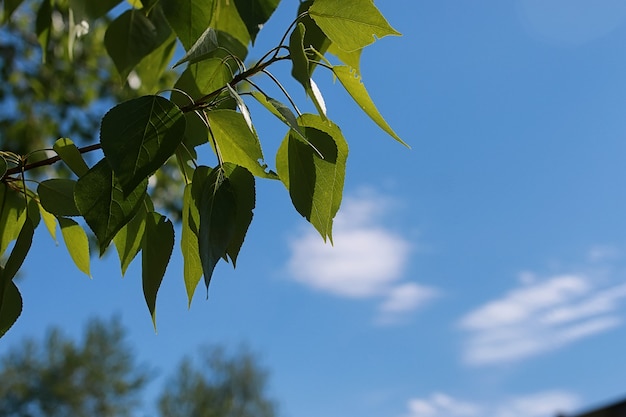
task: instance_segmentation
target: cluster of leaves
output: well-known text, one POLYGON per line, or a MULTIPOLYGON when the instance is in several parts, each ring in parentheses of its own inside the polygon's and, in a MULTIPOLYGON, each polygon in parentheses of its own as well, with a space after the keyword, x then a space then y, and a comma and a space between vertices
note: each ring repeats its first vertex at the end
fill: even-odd
MULTIPOLYGON (((9 253, 0 271, 0 335, 7 331, 21 313, 21 297, 13 279, 28 253, 35 228, 42 222, 55 239, 57 223, 71 257, 82 272, 90 274, 89 238, 79 221, 81 217, 96 237, 101 256, 113 241, 124 273, 132 260, 141 252, 144 296, 154 323, 157 294, 175 243, 173 222, 156 210, 147 180, 175 160, 184 186, 180 244, 184 260, 184 279, 189 301, 203 275, 207 289, 216 265, 221 259, 235 264, 255 209, 255 177, 282 181, 296 210, 314 226, 325 240, 332 239, 332 223, 341 203, 348 146, 338 126, 328 118, 323 97, 311 76, 317 67, 330 71, 368 116, 394 139, 404 144, 380 115, 361 81, 359 63, 361 50, 381 37, 397 34, 370 0, 310 0, 300 4, 297 17, 276 46, 248 68, 244 63, 248 49, 280 0, 133 0, 120 15, 121 0, 42 0, 34 22, 44 59, 50 59, 49 46, 59 2, 68 12, 67 59, 71 59, 82 37, 94 21, 109 19, 103 42, 122 82, 155 86, 169 68, 179 41, 186 53, 173 66, 187 65, 167 94, 145 95, 117 104, 101 119, 99 143, 79 148, 68 138, 57 139, 52 148, 53 156, 34 163, 25 155, 8 150, 0 151, 0 255, 9 253), (265 165, 260 141, 245 100, 255 100, 286 125, 288 131, 276 154, 275 171, 265 165), (291 76, 300 83, 317 110, 317 114, 302 114, 284 87, 268 69, 278 62, 291 62, 291 76), (50 178, 39 182, 27 175, 32 169, 60 162, 77 178, 50 178), (254 75, 276 85, 288 101, 287 105, 263 92, 254 75), (83 159, 84 153, 101 150, 105 156, 91 167, 83 159), (213 155, 214 167, 199 164, 200 151, 213 155), (334 54, 342 64, 333 66, 324 54, 334 54)), ((4 0, 4 15, 7 20, 22 0, 4 0)))

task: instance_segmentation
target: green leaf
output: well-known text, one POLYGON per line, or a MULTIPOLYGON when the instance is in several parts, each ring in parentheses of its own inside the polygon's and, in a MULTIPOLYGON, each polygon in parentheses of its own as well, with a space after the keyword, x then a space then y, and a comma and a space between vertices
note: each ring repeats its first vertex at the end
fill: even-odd
POLYGON ((236 198, 229 179, 224 176, 222 171, 219 167, 212 170, 203 182, 200 196, 195 198, 199 203, 200 222, 199 229, 199 250, 206 287, 208 288, 215 266, 219 260, 226 257, 228 248, 236 230, 236 198))
POLYGON ((392 28, 371 0, 352 0, 348 2, 341 2, 334 0, 315 0, 313 4, 309 9, 309 14, 326 35, 340 48, 348 52, 360 49, 374 42, 376 38, 381 38, 388 35, 402 35, 392 28))
POLYGON ((5 158, 0 155, 0 179, 2 179, 6 173, 8 168, 5 158))
MULTIPOLYGON (((180 244, 184 262, 183 266, 184 270, 184 281, 188 299, 188 306, 190 306, 196 288, 203 274, 202 263, 200 258, 198 238, 199 232, 200 216, 198 208, 199 202, 194 199, 192 191, 192 187, 205 180, 206 173, 206 169, 203 177, 199 177, 198 182, 186 185, 183 196, 183 201, 181 233, 181 242, 180 244)), ((194 179, 198 174, 198 169, 194 174, 194 179)))
POLYGON ((138 65, 134 67, 134 72, 140 81, 140 87, 142 91, 151 91, 158 87, 163 75, 167 69, 176 49, 177 42, 175 36, 172 32, 169 38, 160 46, 140 61, 138 65))
MULTIPOLYGON (((235 53, 231 48, 237 44, 245 47, 250 43, 251 38, 247 28, 240 16, 234 1, 232 0, 214 0, 215 7, 210 26, 215 28, 218 34, 226 35, 233 39, 227 43, 218 36, 218 41, 221 46, 225 47, 235 53)), ((241 59, 245 58, 238 55, 241 59)))
POLYGON ((123 190, 128 193, 164 164, 173 153, 181 142, 185 131, 185 119, 183 114, 175 104, 161 96, 144 96, 120 104, 109 111, 103 118, 100 134, 102 148, 108 162, 112 168, 123 190))
POLYGON ((16 321, 22 312, 22 298, 14 282, 9 279, 4 279, 3 269, 0 266, 0 337, 4 336, 16 321))
POLYGON ((265 95, 258 91, 254 91, 250 94, 261 104, 284 123, 304 140, 306 139, 299 125, 298 125, 296 116, 289 107, 277 100, 265 95))
POLYGON ((143 10, 129 9, 116 18, 107 28, 104 39, 105 46, 117 69, 123 82, 125 81, 132 69, 145 57, 154 51, 168 39, 171 32, 163 17, 162 13, 151 13, 149 17, 144 14, 143 10))
POLYGON ((64 242, 72 259, 79 270, 90 277, 90 264, 89 243, 87 235, 81 226, 75 221, 71 219, 63 217, 58 218, 64 242))
POLYGON ((142 281, 144 295, 153 323, 156 331, 156 297, 170 259, 174 244, 174 230, 172 222, 165 217, 155 212, 147 213, 146 220, 146 227, 142 247, 142 281))
POLYGON ((270 17, 278 5, 281 0, 235 0, 235 4, 241 18, 245 24, 253 44, 258 33, 264 24, 270 17))
POLYGON ((289 47, 292 64, 292 75, 296 80, 302 84, 307 94, 312 100, 317 109, 320 116, 326 118, 326 108, 318 88, 310 77, 311 72, 308 59, 304 47, 304 43, 305 27, 302 23, 298 23, 297 27, 295 28, 290 37, 289 47))
POLYGON ((76 181, 68 179, 51 179, 43 181, 39 185, 37 191, 39 195, 41 204, 45 210, 57 216, 79 216, 80 214, 76 206, 74 199, 74 189, 76 181))
MULTIPOLYGON (((299 20, 305 27, 305 32, 303 41, 304 49, 307 50, 312 48, 317 51, 323 56, 331 44, 330 40, 307 13, 299 20)), ((308 1, 301 2, 298 9, 298 16, 307 11, 313 2, 313 0, 306 0, 308 1)), ((317 65, 315 62, 309 62, 309 75, 312 74, 317 65)))
MULTIPOLYGON (((174 87, 175 88, 184 91, 193 99, 197 99, 207 94, 222 88, 232 79, 232 75, 230 67, 220 58, 211 58, 190 66, 181 74, 174 87)), ((187 97, 183 99, 180 94, 172 94, 172 100, 177 104, 181 106, 189 104, 187 97)))
POLYGON ((38 204, 40 215, 43 220, 46 227, 53 240, 56 242, 56 230, 57 220, 55 216, 44 209, 42 205, 38 204))
POLYGON ((211 57, 212 53, 219 48, 217 37, 217 35, 214 28, 208 27, 182 58, 175 63, 174 68, 186 62, 195 63, 211 57))
POLYGON ((5 22, 9 21, 12 14, 20 5, 23 1, 24 0, 4 0, 4 9, 3 22, 5 22))
MULTIPOLYGON (((141 207, 131 220, 117 233, 113 239, 118 255, 120 262, 122 275, 124 276, 130 264, 140 251, 145 231, 146 223, 146 217, 147 211, 141 207)), ((150 201, 148 197, 146 197, 145 201, 150 201)))
POLYGON ((68 138, 61 138, 56 141, 53 146, 53 149, 61 159, 70 169, 75 174, 80 177, 86 173, 89 169, 76 145, 68 138))
POLYGON ((175 32, 186 50, 189 50, 206 29, 211 26, 211 18, 215 11, 215 0, 161 0, 163 10, 172 28, 175 32))
POLYGON ((250 113, 245 103, 241 97, 234 88, 227 83, 226 86, 228 91, 230 95, 235 101, 239 109, 241 114, 244 118, 248 127, 253 134, 255 133, 254 130, 251 118, 250 113))
POLYGON ((50 39, 50 31, 52 23, 52 7, 51 0, 43 0, 37 12, 35 27, 37 38, 42 49, 42 61, 46 62, 48 46, 50 39))
POLYGON ((375 123, 396 140, 405 146, 409 147, 393 130, 382 117, 374 104, 361 80, 361 78, 357 71, 347 66, 335 66, 332 70, 335 75, 353 99, 362 109, 375 123))
POLYGON ((115 177, 107 161, 104 159, 99 162, 77 181, 74 194, 77 208, 98 239, 100 250, 100 255, 102 255, 110 243, 112 239, 123 226, 129 222, 137 211, 145 196, 147 185, 146 179, 126 196, 119 182, 115 177))
POLYGON ((253 211, 256 197, 255 190, 255 180, 253 175, 245 168, 229 163, 223 164, 224 175, 229 181, 236 200, 235 205, 236 209, 235 214, 233 235, 227 247, 226 252, 235 267, 237 258, 244 241, 246 234, 253 217, 253 211))
POLYGON ((0 183, 0 256, 2 256, 11 242, 17 238, 26 219, 26 202, 23 195, 10 188, 4 183, 0 183))
POLYGON ((279 177, 289 191, 292 202, 297 211, 309 221, 325 239, 329 237, 332 243, 332 223, 341 203, 348 150, 348 145, 337 126, 314 115, 305 114, 297 120, 303 128, 308 139, 323 156, 319 156, 311 146, 300 140, 298 136, 290 132, 281 145, 277 153, 277 168, 279 177))
POLYGON ((4 266, 3 277, 7 280, 12 280, 22 265, 30 249, 34 233, 34 228, 31 221, 27 219, 22 226, 14 246, 4 266))
POLYGON ((331 44, 328 48, 328 52, 334 55, 342 62, 348 66, 353 68, 358 73, 360 70, 360 60, 362 49, 357 50, 349 52, 344 51, 336 46, 335 44, 331 44))
POLYGON ((265 171, 267 165, 260 165, 258 161, 263 161, 263 156, 259 141, 256 135, 249 128, 243 116, 238 112, 231 110, 214 110, 207 113, 210 127, 218 146, 218 151, 221 155, 223 161, 232 163, 246 168, 254 175, 266 178, 276 178, 273 174, 265 171))

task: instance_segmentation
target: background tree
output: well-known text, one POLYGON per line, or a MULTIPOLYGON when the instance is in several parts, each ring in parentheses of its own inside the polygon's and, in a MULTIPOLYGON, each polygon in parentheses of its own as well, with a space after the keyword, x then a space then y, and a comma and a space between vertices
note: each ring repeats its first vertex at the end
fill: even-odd
POLYGON ((276 404, 269 400, 265 391, 267 375, 256 363, 254 358, 246 349, 228 357, 222 348, 206 348, 200 352, 200 361, 196 364, 189 358, 183 359, 177 372, 166 385, 158 401, 159 412, 162 417, 270 417, 276 416, 276 404))
MULTIPOLYGON (((53 328, 42 342, 30 339, 11 349, 0 361, 0 415, 8 417, 127 417, 147 414, 141 411, 143 388, 154 375, 145 364, 139 364, 132 350, 125 341, 125 331, 118 320, 91 320, 85 327, 83 339, 77 342, 63 335, 61 329, 53 328)), ((183 360, 173 376, 168 379, 157 401, 159 415, 163 417, 272 417, 276 415, 276 405, 266 394, 267 374, 257 363, 253 355, 244 349, 227 356, 224 350, 216 347, 206 347, 200 351, 200 362, 194 362, 189 357, 183 360)))
POLYGON ((255 62, 246 66, 247 50, 278 5, 279 0, 99 0, 4 0, 3 9, 4 33, 18 33, 21 40, 4 44, 2 75, 7 81, 4 106, 17 110, 0 124, 2 144, 11 148, 0 150, 0 257, 9 254, 0 270, 0 337, 9 329, 21 314, 22 299, 13 279, 29 251, 36 227, 43 223, 54 239, 59 225, 64 242, 78 269, 90 276, 90 247, 85 225, 96 239, 100 256, 113 244, 117 250, 123 275, 134 258, 141 252, 143 293, 156 327, 156 298, 175 244, 173 221, 181 218, 180 245, 184 260, 183 276, 189 302, 203 276, 207 289, 216 266, 222 259, 235 265, 256 207, 256 179, 282 181, 296 210, 317 229, 323 239, 332 241, 332 224, 341 202, 349 146, 339 127, 330 120, 322 94, 311 76, 318 68, 337 79, 364 112, 394 139, 404 144, 379 113, 361 81, 359 60, 362 50, 379 38, 397 34, 370 0, 350 0, 350 7, 340 0, 311 0, 299 4, 292 22, 284 22, 284 34, 255 62), (286 133, 271 167, 266 161, 248 104, 252 100, 284 123, 286 133), (281 64, 290 65, 292 78, 300 84, 314 105, 315 113, 303 113, 281 81, 269 71, 281 64), (78 147, 83 139, 96 136, 96 113, 110 107, 99 124, 99 142, 78 147), (111 62, 119 79, 115 88, 111 82, 111 62), (103 158, 94 163, 82 155, 95 153, 103 158), (36 54, 26 46, 36 44, 42 49, 36 54), (171 68, 181 68, 173 81, 171 68), (41 167, 45 167, 48 179, 42 180, 41 167), (44 144, 48 136, 61 139, 44 144), (184 48, 175 58, 178 45, 184 48), (46 147, 26 149, 31 145, 46 147))
POLYGON ((0 415, 8 417, 61 417, 65 416, 86 417, 100 416, 105 417, 130 417, 140 404, 139 396, 150 375, 143 366, 138 365, 132 351, 124 340, 124 331, 117 319, 107 322, 92 319, 86 327, 82 341, 76 342, 63 335, 60 329, 52 329, 42 342, 30 339, 11 349, 0 361, 0 415))

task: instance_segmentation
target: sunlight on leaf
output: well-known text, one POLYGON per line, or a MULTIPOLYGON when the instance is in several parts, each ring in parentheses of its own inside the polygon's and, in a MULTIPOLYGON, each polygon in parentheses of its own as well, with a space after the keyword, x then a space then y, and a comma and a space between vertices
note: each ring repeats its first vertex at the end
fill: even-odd
POLYGON ((371 0, 352 0, 348 2, 342 2, 334 0, 315 0, 313 4, 309 9, 309 14, 331 41, 345 51, 350 52, 361 49, 375 41, 375 39, 390 35, 402 35, 392 28, 371 0))
POLYGON ((341 83, 353 99, 362 109, 375 123, 396 140, 405 146, 410 148, 392 129, 383 118, 374 104, 361 80, 360 75, 353 69, 347 66, 334 66, 332 70, 341 83))
POLYGON ((300 140, 298 136, 290 132, 283 141, 277 153, 276 162, 279 177, 289 191, 292 202, 297 211, 309 221, 318 231, 325 241, 328 237, 332 241, 332 229, 333 219, 337 212, 341 203, 348 150, 347 143, 338 127, 316 115, 305 114, 297 120, 310 141, 322 154, 324 158, 320 157, 308 144, 300 140))
POLYGON ((64 242, 72 259, 79 270, 91 278, 90 269, 90 258, 88 237, 82 227, 75 221, 71 219, 63 217, 59 217, 58 219, 64 242))

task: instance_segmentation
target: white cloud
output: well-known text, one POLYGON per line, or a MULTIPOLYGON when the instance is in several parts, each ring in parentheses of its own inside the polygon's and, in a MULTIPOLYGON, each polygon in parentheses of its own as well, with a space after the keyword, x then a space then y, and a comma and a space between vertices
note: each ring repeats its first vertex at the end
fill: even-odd
POLYGON ((390 209, 390 201, 382 196, 369 192, 363 192, 355 197, 345 198, 341 209, 335 220, 333 230, 333 245, 326 244, 312 228, 308 228, 290 241, 291 256, 287 264, 288 275, 293 279, 311 288, 337 296, 358 299, 377 297, 384 298, 379 309, 383 321, 390 323, 400 316, 413 310, 434 295, 435 291, 429 288, 412 283, 402 282, 413 246, 406 238, 384 226, 381 220, 387 215, 390 209))
POLYGON ((405 314, 414 310, 423 305, 438 295, 438 292, 432 288, 423 286, 413 283, 407 283, 394 286, 388 291, 384 300, 379 306, 379 317, 377 321, 380 324, 390 324, 398 322, 402 319, 405 314))
POLYGON ((487 417, 543 417, 554 415, 558 412, 568 412, 578 407, 580 402, 576 395, 563 391, 547 391, 529 395, 513 397, 493 404, 481 404, 455 399, 444 393, 435 393, 426 398, 416 398, 409 400, 407 405, 408 411, 406 417, 472 417, 476 416, 487 417))
POLYGON ((408 403, 409 413, 408 417, 470 417, 483 415, 481 408, 474 404, 457 400, 443 393, 435 393, 426 399, 411 399, 408 403))
POLYGON ((621 324, 621 319, 617 311, 621 300, 626 297, 626 284, 600 289, 594 288, 593 281, 588 275, 560 275, 541 281, 523 279, 520 287, 513 290, 499 299, 489 302, 464 316, 460 321, 460 327, 469 334, 465 346, 464 359, 468 364, 477 365, 513 361, 556 349, 580 339, 611 329, 621 324))
POLYGON ((559 413, 570 412, 579 406, 580 402, 577 396, 567 392, 561 391, 548 391, 509 399, 495 409, 493 413, 493 417, 540 417, 553 416, 559 413))

